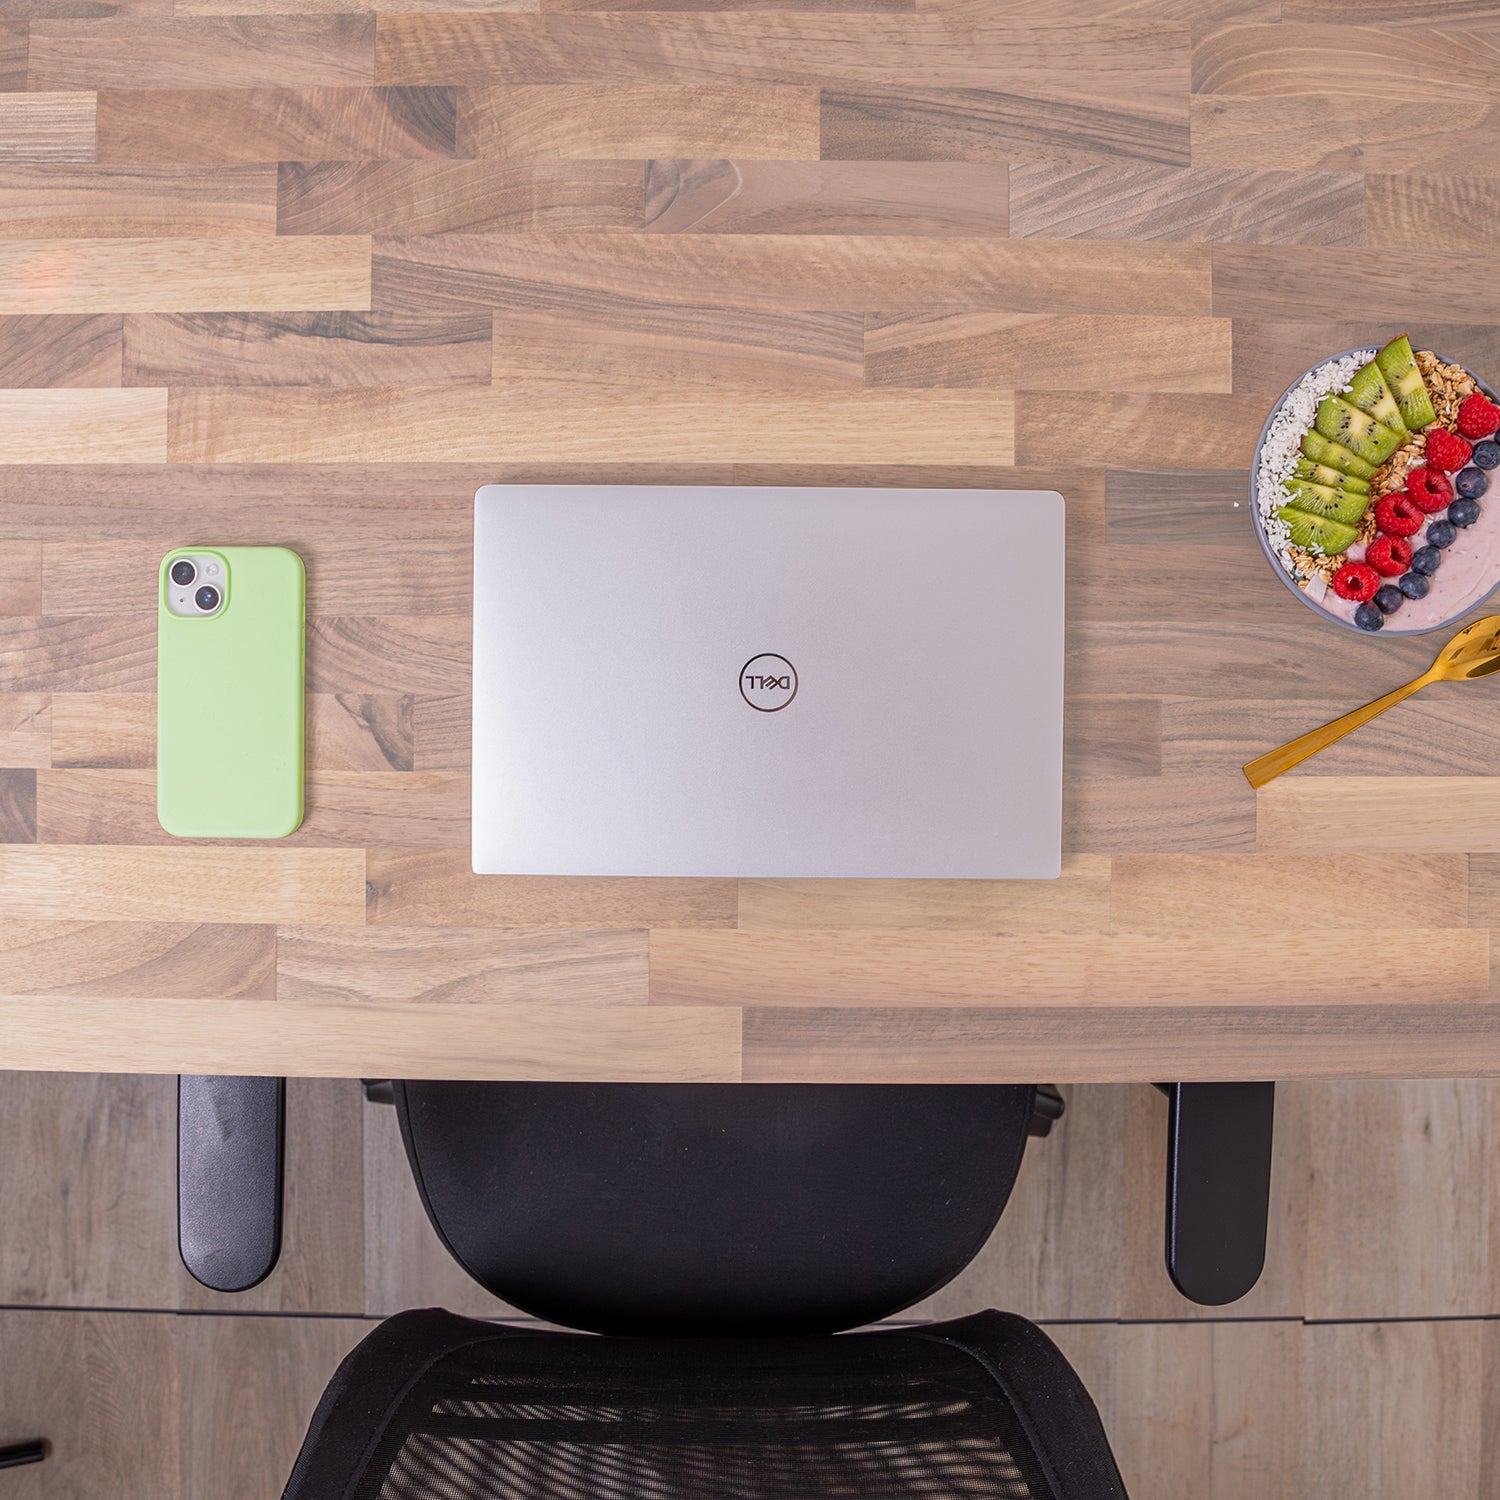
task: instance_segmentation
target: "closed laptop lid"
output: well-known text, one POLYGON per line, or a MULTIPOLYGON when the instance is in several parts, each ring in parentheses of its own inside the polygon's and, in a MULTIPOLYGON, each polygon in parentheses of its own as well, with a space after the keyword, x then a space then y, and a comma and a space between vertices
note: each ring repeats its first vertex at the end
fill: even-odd
POLYGON ((1046 878, 1060 873, 1065 504, 1056 492, 614 486, 489 486, 476 495, 473 744, 473 866, 478 873, 666 876, 1046 878))

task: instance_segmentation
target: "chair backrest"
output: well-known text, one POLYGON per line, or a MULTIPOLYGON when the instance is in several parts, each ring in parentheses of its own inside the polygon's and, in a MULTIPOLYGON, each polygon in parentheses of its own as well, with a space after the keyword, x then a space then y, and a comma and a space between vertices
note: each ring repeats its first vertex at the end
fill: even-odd
POLYGON ((1021 1086, 703 1085, 404 1082, 394 1089, 409 1159, 430 1218, 451 1252, 484 1286, 526 1312, 568 1326, 612 1333, 746 1334, 826 1332, 876 1321, 912 1304, 950 1280, 977 1252, 1001 1215, 1023 1157, 1033 1090, 1021 1086))
POLYGON ((733 1495, 739 1500, 809 1500, 854 1495, 861 1500, 1123 1500, 1124 1489, 1094 1404, 1057 1348, 1023 1319, 992 1312, 945 1325, 834 1337, 760 1340, 614 1339, 497 1327, 430 1310, 402 1314, 379 1327, 342 1363, 318 1408, 283 1500, 694 1500, 733 1495))

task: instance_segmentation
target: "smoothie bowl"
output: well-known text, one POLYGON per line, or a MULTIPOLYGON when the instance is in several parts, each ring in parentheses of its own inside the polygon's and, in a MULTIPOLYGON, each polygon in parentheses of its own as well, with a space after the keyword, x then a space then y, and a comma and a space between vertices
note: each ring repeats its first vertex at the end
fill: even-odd
POLYGON ((1414 350, 1404 334, 1383 347, 1350 350, 1313 366, 1281 396, 1261 433, 1251 477, 1251 507, 1258 536, 1274 569, 1309 607, 1345 628, 1409 636, 1438 628, 1465 614, 1500 586, 1500 409, 1493 390, 1467 370, 1429 350, 1414 350))

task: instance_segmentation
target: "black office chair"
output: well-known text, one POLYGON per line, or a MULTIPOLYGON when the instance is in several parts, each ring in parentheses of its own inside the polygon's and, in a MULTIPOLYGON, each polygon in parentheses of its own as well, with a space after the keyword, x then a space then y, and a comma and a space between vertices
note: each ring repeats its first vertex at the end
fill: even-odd
POLYGON ((1026 1320, 992 1312, 940 1325, 824 1338, 716 1339, 618 1339, 506 1328, 428 1310, 401 1314, 381 1325, 344 1360, 318 1407, 282 1500, 807 1500, 819 1496, 880 1500, 1123 1500, 1125 1492, 1093 1402, 1055 1346, 1026 1320))

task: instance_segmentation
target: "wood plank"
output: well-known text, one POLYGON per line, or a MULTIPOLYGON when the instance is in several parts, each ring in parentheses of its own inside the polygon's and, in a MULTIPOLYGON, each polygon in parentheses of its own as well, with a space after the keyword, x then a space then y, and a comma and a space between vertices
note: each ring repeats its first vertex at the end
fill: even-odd
MULTIPOLYGON (((1190 393, 1165 395, 1093 392, 1086 399, 1090 422, 1070 446, 1072 461, 1117 464, 1122 467, 1143 467, 1153 464, 1174 467, 1207 462, 1219 467, 1248 471, 1266 414, 1264 401, 1256 396, 1190 393), (1205 445, 1202 435, 1206 429, 1214 433, 1213 443, 1205 445)), ((1045 392, 1021 392, 1016 396, 1017 463, 1042 465, 1055 450, 1057 414, 1060 398, 1045 392)))
POLYGON ((342 1358, 371 1330, 368 1323, 348 1318, 281 1318, 222 1316, 178 1319, 179 1396, 184 1429, 213 1435, 183 1442, 180 1462, 182 1495, 215 1493, 223 1500, 258 1500, 283 1485, 296 1458, 309 1417, 342 1358), (241 1372, 237 1382, 229 1372, 241 1372))
POLYGON ((1037 1077, 1082 1076, 1095 1080, 1149 1083, 1164 1076, 1203 1081, 1345 1077, 1467 1076, 1500 1069, 1500 1051, 1491 1004, 1445 1006, 1438 1026, 1431 1006, 1310 1006, 1280 1015, 1273 1030, 1261 1005, 1049 1008, 963 1006, 924 1008, 918 1016, 905 1004, 866 1008, 809 1005, 755 1007, 744 1011, 744 1082, 820 1082, 1025 1083, 1037 1077))
POLYGON ((167 455, 167 393, 165 389, 76 389, 0 389, 0 463, 60 462, 97 465, 163 462, 167 455))
MULTIPOLYGON (((1237 391, 1258 391, 1276 397, 1307 369, 1336 352, 1351 348, 1378 347, 1390 335, 1390 319, 1333 322, 1321 319, 1286 319, 1234 318, 1234 384, 1237 391)), ((1438 322, 1412 319, 1406 325, 1415 349, 1429 348, 1486 376, 1500 368, 1500 327, 1495 324, 1438 322)))
POLYGON ((0 765, 15 767, 40 767, 50 764, 51 746, 51 695, 44 693, 0 692, 0 765))
POLYGON ((1409 25, 1427 28, 1437 23, 1491 22, 1496 18, 1492 0, 1441 0, 1436 5, 1425 0, 1340 0, 1280 0, 1281 17, 1286 21, 1360 22, 1385 26, 1409 25))
POLYGON ((1117 313, 1123 305, 1140 315, 1201 316, 1210 313, 1208 247, 1098 242, 1015 241, 976 237, 765 235, 641 235, 550 233, 483 237, 460 235, 380 239, 375 254, 375 291, 386 306, 426 306, 432 298, 502 306, 525 288, 545 289, 557 299, 606 292, 653 297, 663 302, 827 311, 986 310, 1117 313))
POLYGON ((692 85, 538 85, 488 83, 462 90, 459 107, 459 136, 464 155, 495 158, 558 157, 566 158, 735 157, 750 159, 815 158, 818 152, 819 102, 814 87, 730 87, 718 82, 692 85))
POLYGON ((841 161, 804 162, 739 159, 666 159, 647 162, 643 227, 655 233, 758 233, 974 235, 1007 233, 1007 178, 1004 166, 964 162, 925 163, 841 161))
MULTIPOLYGON (((1194 97, 1191 104, 1192 159, 1195 165, 1258 168, 1270 160, 1286 170, 1500 174, 1500 107, 1445 97, 1442 115, 1436 116, 1428 101, 1386 96, 1378 85, 1356 98, 1319 92, 1268 97, 1236 97, 1208 94, 1194 97)), ((1339 46, 1349 45, 1347 29, 1339 46)))
POLYGON ((1178 932, 1078 933, 1063 945, 1046 936, 891 931, 653 932, 651 950, 652 1003, 811 1007, 925 1006, 1158 1007, 1179 1004, 1206 1008, 1256 1005, 1274 1011, 1320 1004, 1396 1004, 1438 1006, 1482 1001, 1490 990, 1488 933, 1462 930, 1365 934, 1362 963, 1355 969, 1322 932, 1283 931, 1273 947, 1259 930, 1208 930, 1186 945, 1178 932), (1298 976, 1289 993, 1288 975, 1298 976))
POLYGON ((1479 1471, 1485 1417, 1482 1413, 1485 1326, 1478 1323, 1414 1322, 1321 1325, 1307 1328, 1304 1385, 1310 1405, 1305 1417, 1306 1493, 1403 1493, 1414 1483, 1431 1482, 1435 1454, 1450 1494, 1483 1494, 1490 1478, 1479 1471), (1381 1414, 1369 1427, 1349 1421, 1350 1410, 1381 1414), (1412 1441, 1415 1433, 1428 1434, 1428 1442, 1412 1441))
POLYGON ((1162 853, 1182 855, 1253 850, 1255 846, 1255 803, 1247 784, 1239 786, 1222 776, 1138 776, 1079 779, 1064 788, 1063 823, 1064 847, 1081 852, 1162 853))
MULTIPOLYGON (((468 774, 453 772, 411 772, 394 779, 389 771, 309 770, 306 781, 306 814, 298 830, 278 840, 276 848, 361 848, 371 843, 393 846, 468 848, 470 843, 470 794, 468 774)), ((33 793, 34 821, 44 843, 59 845, 172 846, 178 841, 159 826, 156 815, 156 778, 153 770, 61 768, 43 771, 33 793)), ((199 839, 194 846, 233 845, 240 841, 199 839)))
MULTIPOLYGON (((1369 861, 1362 856, 1332 852, 1318 855, 1181 856, 1121 855, 1112 860, 1111 909, 1117 929, 1210 931, 1219 924, 1269 932, 1286 923, 1300 928, 1311 908, 1332 900, 1335 892, 1359 889, 1369 874, 1369 861)), ((1419 913, 1424 924, 1438 929, 1468 925, 1468 866, 1465 857, 1450 855, 1415 855, 1380 871, 1382 892, 1396 910, 1419 913)))
POLYGON ((204 236, 239 234, 271 235, 276 231, 276 174, 270 165, 228 165, 210 169, 14 163, 0 168, 0 234, 7 238, 146 238, 175 235, 204 236))
POLYGON ((21 19, 0 19, 0 92, 22 92, 26 87, 28 21, 21 19))
POLYGON ((618 928, 732 927, 736 919, 736 894, 734 881, 705 879, 510 877, 474 875, 468 850, 370 849, 367 855, 370 923, 403 927, 618 928))
MULTIPOLYGON (((472 616, 472 554, 468 538, 413 540, 397 550, 382 542, 349 541, 340 547, 327 542, 304 546, 301 553, 307 574, 307 611, 320 626, 325 619, 357 611, 363 616, 462 616, 465 622, 472 616)), ((43 544, 41 571, 41 613, 59 615, 155 613, 160 561, 175 543, 165 534, 154 539, 43 544)))
POLYGON ((8 1433, 47 1433, 52 1471, 30 1487, 43 1494, 42 1486, 74 1495, 109 1493, 124 1474, 146 1494, 177 1500, 177 1452, 180 1428, 176 1402, 177 1366, 173 1318, 163 1315, 137 1317, 121 1313, 10 1309, 0 1312, 0 1334, 11 1354, 0 1373, 0 1399, 6 1403, 8 1433))
POLYGON ((18 541, 7 546, 0 554, 0 615, 34 615, 41 611, 41 565, 42 551, 40 542, 18 541))
POLYGON ((1061 878, 1054 881, 932 881, 744 880, 739 882, 738 925, 741 930, 923 929, 928 930, 971 930, 997 933, 1098 932, 1110 927, 1110 860, 1103 855, 1067 855, 1061 878))
MULTIPOLYGON (((34 845, 0 847, 0 916, 65 920, 83 910, 104 921, 152 921, 165 909, 180 921, 217 923, 316 922, 362 922, 364 918, 364 857, 360 850, 190 846, 123 848, 34 845)), ((95 1070, 97 1060, 77 1065, 95 1070)))
POLYGON ((641 212, 641 168, 637 162, 529 160, 522 161, 404 162, 282 162, 279 172, 279 234, 427 234, 445 232, 509 232, 545 229, 605 230, 637 227, 641 212))
POLYGON ((374 82, 375 17, 368 13, 349 15, 292 15, 146 19, 37 20, 30 25, 29 86, 32 90, 207 89, 365 84, 374 82))
POLYGON ((1076 162, 1135 160, 1185 166, 1189 159, 1189 121, 1186 104, 1114 97, 1107 100, 1039 97, 1003 88, 914 88, 898 83, 881 88, 824 87, 821 106, 821 153, 824 158, 927 161, 1020 162, 1035 158, 1076 162))
POLYGON ((1243 171, 1214 167, 1177 167, 1146 163, 1040 163, 1014 165, 1010 173, 1011 233, 1018 237, 1128 239, 1226 243, 1352 246, 1365 244, 1365 196, 1363 179, 1356 175, 1276 171, 1243 171))
POLYGON ((571 1003, 586 1005, 644 1005, 647 998, 647 934, 641 930, 521 929, 498 931, 490 927, 286 927, 278 930, 277 995, 282 1002, 378 1005, 400 1003, 489 1005, 571 1003))
POLYGON ((1097 315, 1057 316, 1041 313, 949 312, 872 315, 866 319, 865 348, 867 378, 872 385, 916 388, 981 386, 1018 389, 1126 392, 1228 392, 1231 388, 1231 324, 1221 319, 1097 315))
POLYGON ((471 696, 466 691, 444 695, 419 694, 414 697, 412 715, 414 748, 413 764, 416 769, 470 769, 472 758, 471 696))
POLYGON ((1202 40, 1192 51, 1192 88, 1194 93, 1284 97, 1305 95, 1428 102, 1437 90, 1453 104, 1491 105, 1500 89, 1500 33, 1489 27, 1393 30, 1372 26, 1284 21, 1280 23, 1221 28, 1202 40), (1329 51, 1357 54, 1363 61, 1359 70, 1330 69, 1324 65, 1329 51), (1455 70, 1451 64, 1455 52, 1464 55, 1464 68, 1455 70))
MULTIPOLYGON (((55 313, 168 311, 369 309, 369 239, 357 238, 231 236, 88 239, 0 239, 0 313, 55 313)), ((58 453, 52 461, 73 461, 58 453)))
MULTIPOLYGON (((399 694, 309 694, 307 700, 307 764, 311 771, 409 771, 413 769, 412 699, 399 694)), ((51 700, 51 763, 57 767, 80 768, 149 769, 156 764, 156 703, 153 693, 56 693, 51 700)), ((4 713, 4 699, 0 699, 0 718, 4 713)))
POLYGON ((1375 247, 1429 252, 1437 248, 1491 255, 1500 247, 1500 231, 1496 222, 1500 214, 1500 181, 1480 177, 1374 174, 1366 178, 1370 244, 1375 247))
POLYGON ((917 0, 732 0, 732 5, 725 5, 719 0, 539 0, 542 12, 621 12, 698 11, 720 13, 729 10, 738 13, 761 11, 903 13, 917 10, 917 0))
POLYGON ((18 997, 39 997, 144 1001, 160 999, 196 1000, 208 1003, 231 999, 269 1001, 276 997, 277 936, 274 928, 263 924, 144 920, 32 920, 0 918, 0 994, 7 1002, 18 997))
POLYGON ((1110 468, 1106 472, 1106 540, 1112 544, 1160 546, 1169 528, 1176 545, 1180 543, 1239 547, 1243 542, 1248 521, 1248 473, 1236 470, 1110 468))
POLYGON ((450 157, 456 156, 456 90, 450 87, 324 87, 149 88, 105 89, 98 94, 97 161, 113 163, 263 163, 307 159, 339 160, 450 157))
POLYGON ((1296 775, 1282 777, 1257 793, 1257 848, 1268 851, 1315 851, 1336 846, 1346 853, 1389 852, 1494 853, 1500 850, 1500 791, 1489 777, 1338 776, 1313 779, 1296 775), (1395 805, 1402 809, 1401 818, 1392 820, 1387 812, 1395 805))
POLYGON ((0 163, 83 163, 93 161, 95 142, 95 101, 93 95, 40 92, 41 85, 33 82, 34 92, 13 92, 0 94, 0 163))
POLYGON ((1384 309, 1387 320, 1451 318, 1456 305, 1465 305, 1480 323, 1500 323, 1500 287, 1485 279, 1488 256, 1443 254, 1362 257, 1354 266, 1339 249, 1306 246, 1289 259, 1272 250, 1243 246, 1213 246, 1213 307, 1216 315, 1238 317, 1295 317, 1301 313, 1316 316, 1327 310, 1327 276, 1337 273, 1345 276, 1344 293, 1384 309))
POLYGON ((206 389, 173 393, 169 453, 175 462, 343 462, 383 457, 402 460, 603 461, 623 454, 665 462, 795 460, 814 462, 920 460, 1009 462, 1011 455, 1011 398, 1005 393, 802 392, 718 391, 675 385, 644 391, 603 387, 591 392, 515 385, 484 388, 338 390, 206 389))
POLYGON ((0 618, 0 668, 8 690, 19 692, 155 691, 155 619, 102 620, 96 617, 0 618))
MULTIPOLYGON (((1298 768, 1299 777, 1383 776, 1430 777, 1500 775, 1500 745, 1482 722, 1455 697, 1427 694, 1376 720, 1298 768)), ((1237 774, 1244 763, 1324 722, 1333 712, 1326 692, 1312 697, 1221 699, 1179 699, 1163 704, 1162 754, 1164 768, 1174 774, 1237 774)))
POLYGON ((31 844, 37 841, 37 771, 32 768, 0 768, 0 844, 31 844))
POLYGON ((267 1025, 265 1001, 228 1000, 208 1007, 197 1001, 158 1000, 145 1011, 138 1003, 18 998, 0 1008, 0 1048, 14 1068, 98 1071, 104 1063, 132 1072, 239 1073, 293 1077, 524 1078, 555 1081, 734 1082, 740 1078, 740 1016, 731 1008, 553 1004, 501 1006, 480 1015, 468 1004, 277 1005, 274 1025, 267 1025))
POLYGON ((1099 96, 1111 102, 1172 98, 1179 113, 1187 80, 1188 34, 1183 27, 1104 21, 1088 27, 1088 51, 1083 50, 1077 24, 1035 24, 1023 18, 986 16, 977 24, 937 17, 804 15, 794 13, 512 14, 466 13, 386 16, 377 38, 376 81, 384 83, 454 83, 488 85, 498 76, 523 84, 629 83, 723 84, 737 82, 823 87, 839 82, 906 86, 969 86, 1045 94, 1057 90, 1059 69, 1066 69, 1066 98, 1099 96))
POLYGON ((1161 776, 1161 705, 1158 700, 1104 695, 1072 695, 1066 704, 1064 730, 1064 776, 1082 778, 1157 777, 1161 776))
POLYGON ((1491 1135, 1492 1079, 1333 1082, 1316 1091, 1309 1100, 1306 1163, 1307 1262, 1304 1273, 1305 1316, 1317 1320, 1483 1316, 1487 1310, 1488 1237, 1495 1166, 1491 1135))
POLYGON ((779 392, 812 388, 859 391, 864 377, 864 316, 855 312, 788 312, 701 304, 685 307, 646 296, 610 294, 564 302, 540 293, 522 293, 493 312, 493 377, 496 382, 579 382, 637 388, 642 384, 681 384, 699 387, 756 387, 779 392))
POLYGON ((121 383, 122 319, 118 316, 85 314, 48 316, 0 315, 0 388, 111 387, 121 383))
POLYGON ((238 313, 201 314, 173 313, 128 315, 124 329, 123 379, 126 385, 161 386, 183 384, 337 386, 378 385, 440 385, 489 383, 491 362, 489 314, 482 312, 425 314, 371 312, 258 314, 238 313))
POLYGON ((471 676, 470 619, 440 616, 427 618, 337 615, 310 618, 306 643, 308 688, 311 692, 400 694, 467 687, 471 676))

